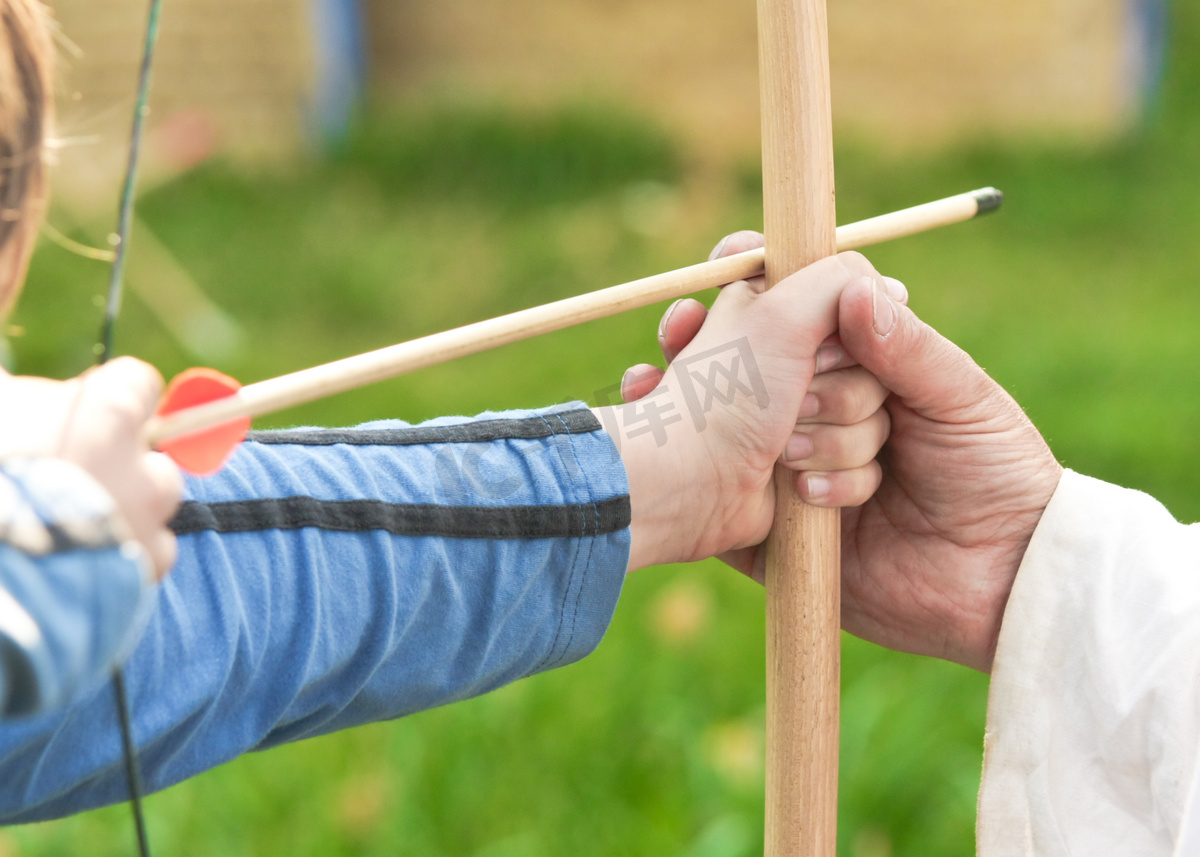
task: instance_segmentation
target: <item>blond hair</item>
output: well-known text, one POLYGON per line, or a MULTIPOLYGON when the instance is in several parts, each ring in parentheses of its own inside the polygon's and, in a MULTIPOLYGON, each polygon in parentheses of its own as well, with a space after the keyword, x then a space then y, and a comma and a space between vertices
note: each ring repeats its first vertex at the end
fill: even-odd
POLYGON ((10 308, 22 285, 46 204, 45 148, 53 120, 53 49, 50 12, 37 0, 0 0, 0 318, 10 308))

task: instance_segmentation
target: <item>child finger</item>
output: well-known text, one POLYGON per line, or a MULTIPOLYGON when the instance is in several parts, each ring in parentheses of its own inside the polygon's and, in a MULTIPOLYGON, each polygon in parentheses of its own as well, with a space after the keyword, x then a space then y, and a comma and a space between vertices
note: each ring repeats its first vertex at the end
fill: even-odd
POLYGON ((621 387, 621 395, 626 404, 640 399, 652 392, 658 385, 665 373, 663 369, 647 364, 638 364, 627 370, 622 378, 621 387))
POLYGON ((86 372, 83 378, 90 392, 116 404, 133 409, 142 421, 150 417, 156 409, 164 384, 161 374, 151 365, 131 357, 121 357, 86 372))
MULTIPOLYGON (((710 261, 763 247, 765 243, 764 236, 760 233, 748 230, 735 233, 725 237, 714 249, 709 257, 710 261)), ((755 293, 762 293, 765 289, 765 277, 757 276, 746 281, 755 293)))
POLYGON ((687 347, 699 332, 708 314, 708 309, 701 303, 693 299, 680 299, 670 306, 661 320, 658 333, 658 341, 667 364, 673 361, 683 349, 687 347))
POLYGON ((183 493, 183 478, 177 465, 165 454, 158 452, 151 452, 144 455, 142 461, 143 473, 149 487, 151 505, 155 511, 154 517, 155 523, 165 523, 173 517, 181 502, 183 493))
POLYGON ((824 341, 817 349, 815 374, 819 375, 858 365, 856 359, 846 351, 836 333, 824 341))
POLYGON ((801 407, 797 425, 826 424, 848 426, 862 422, 881 409, 890 392, 867 370, 856 366, 815 376, 801 407))
POLYGON ((821 374, 858 365, 858 361, 845 349, 839 334, 835 332, 825 339, 818 348, 816 359, 816 374, 821 374))
POLYGON ((176 538, 170 530, 163 528, 154 533, 150 540, 151 544, 145 545, 153 569, 155 581, 162 581, 171 570, 178 556, 178 547, 176 538))
POLYGON ((831 472, 804 472, 797 477, 797 488, 803 500, 810 505, 832 508, 848 508, 862 505, 872 497, 881 483, 882 469, 877 461, 872 461, 861 467, 831 472))
POLYGON ((874 459, 888 438, 890 431, 890 418, 886 410, 880 409, 865 420, 850 426, 824 425, 808 426, 794 433, 789 439, 780 460, 786 468, 801 471, 834 471, 858 468, 874 459))
POLYGON ((766 244, 763 234, 749 230, 744 230, 728 235, 720 241, 709 255, 709 262, 714 260, 760 248, 766 244))

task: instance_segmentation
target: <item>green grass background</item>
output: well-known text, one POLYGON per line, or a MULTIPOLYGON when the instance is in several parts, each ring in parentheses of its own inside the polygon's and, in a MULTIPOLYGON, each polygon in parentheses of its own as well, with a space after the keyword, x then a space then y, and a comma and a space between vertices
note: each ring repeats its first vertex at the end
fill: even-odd
MULTIPOLYGON (((148 800, 151 839, 160 855, 665 855, 729 857, 762 853, 763 592, 715 563, 643 571, 629 580, 612 629, 600 649, 582 663, 463 704, 243 758, 148 800)), ((248 381, 695 261, 726 231, 761 224, 757 168, 747 164, 705 177, 648 118, 593 104, 533 115, 477 106, 373 115, 334 159, 251 178, 215 163, 145 197, 141 215, 203 286, 251 332, 253 346, 223 370, 248 381)), ((877 267, 909 284, 914 309, 964 347, 1019 399, 1067 466, 1155 494, 1184 520, 1200 518, 1196 446, 1200 428, 1200 7, 1175 3, 1167 82, 1141 133, 1091 150, 1049 142, 963 146, 935 157, 896 156, 877 142, 842 145, 838 152, 840 221, 845 222, 989 183, 1005 189, 1008 202, 999 216, 870 250, 877 267)), ((985 677, 955 666, 892 653, 845 638, 839 853, 851 857, 970 854, 987 687, 985 677)), ((261 421, 258 425, 345 424, 384 416, 409 419, 593 397, 633 362, 656 359, 656 307, 434 369, 261 421)), ((13 341, 20 371, 65 377, 87 367, 100 316, 93 299, 104 290, 104 268, 45 244, 15 320, 25 333, 13 341)), ((0 831, 0 855, 129 855, 134 849, 127 807, 114 807, 58 822, 0 831)), ((118 333, 119 350, 151 360, 168 376, 192 363, 132 295, 118 333)))

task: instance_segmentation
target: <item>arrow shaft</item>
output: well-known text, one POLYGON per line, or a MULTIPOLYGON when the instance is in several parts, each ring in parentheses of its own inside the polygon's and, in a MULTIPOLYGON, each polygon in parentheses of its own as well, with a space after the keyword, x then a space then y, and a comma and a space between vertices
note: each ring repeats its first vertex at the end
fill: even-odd
MULTIPOLYGON (((759 249, 661 274, 497 317, 245 386, 233 396, 152 420, 147 427, 147 438, 152 445, 241 418, 260 416, 493 348, 763 274, 765 251, 759 249)), ((998 197, 998 192, 990 189, 959 195, 841 227, 837 231, 838 250, 856 249, 967 220, 996 206, 988 200, 998 197)))

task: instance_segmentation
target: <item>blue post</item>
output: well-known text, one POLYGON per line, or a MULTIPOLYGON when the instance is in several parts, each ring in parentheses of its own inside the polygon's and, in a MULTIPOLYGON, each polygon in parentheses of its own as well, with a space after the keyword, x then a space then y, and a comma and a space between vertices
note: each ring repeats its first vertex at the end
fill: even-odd
POLYGON ((335 145, 344 139, 361 103, 366 84, 367 62, 362 13, 359 0, 310 0, 316 52, 316 80, 313 102, 313 124, 318 140, 325 145, 335 145))

